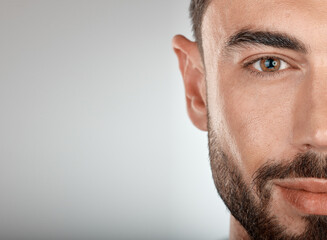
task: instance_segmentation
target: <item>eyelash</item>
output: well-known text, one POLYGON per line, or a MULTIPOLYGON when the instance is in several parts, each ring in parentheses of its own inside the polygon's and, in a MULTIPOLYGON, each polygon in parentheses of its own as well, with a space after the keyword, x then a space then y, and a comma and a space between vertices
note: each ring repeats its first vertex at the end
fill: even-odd
POLYGON ((274 56, 265 56, 263 57, 262 57, 252 60, 249 62, 243 64, 243 68, 250 72, 252 74, 253 74, 258 77, 276 77, 282 73, 283 71, 284 70, 279 70, 275 72, 262 72, 250 69, 249 66, 259 61, 266 59, 272 58, 276 58, 282 61, 283 61, 289 65, 288 62, 278 57, 274 56))

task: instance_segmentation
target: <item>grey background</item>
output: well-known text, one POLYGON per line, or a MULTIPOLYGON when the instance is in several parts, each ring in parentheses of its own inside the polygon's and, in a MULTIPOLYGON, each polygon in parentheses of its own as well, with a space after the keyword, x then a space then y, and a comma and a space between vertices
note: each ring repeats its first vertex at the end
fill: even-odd
POLYGON ((184 91, 176 60, 171 47, 171 39, 176 32, 191 37, 188 15, 188 0, 150 0, 64 1, 0 0, 0 112, 0 239, 212 239, 219 239, 228 235, 229 218, 227 210, 217 195, 212 179, 209 165, 206 133, 198 131, 188 119, 185 106, 184 91))

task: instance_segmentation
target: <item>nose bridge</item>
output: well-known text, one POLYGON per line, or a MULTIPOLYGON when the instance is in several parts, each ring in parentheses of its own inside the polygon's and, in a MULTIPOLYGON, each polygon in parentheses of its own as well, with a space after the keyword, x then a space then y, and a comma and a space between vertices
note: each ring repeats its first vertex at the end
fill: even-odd
POLYGON ((311 68, 311 70, 307 72, 305 79, 302 83, 297 95, 294 114, 295 120, 293 132, 293 135, 295 143, 302 148, 308 149, 308 147, 313 148, 318 151, 322 151, 327 152, 327 66, 324 64, 317 64, 320 66, 311 68))

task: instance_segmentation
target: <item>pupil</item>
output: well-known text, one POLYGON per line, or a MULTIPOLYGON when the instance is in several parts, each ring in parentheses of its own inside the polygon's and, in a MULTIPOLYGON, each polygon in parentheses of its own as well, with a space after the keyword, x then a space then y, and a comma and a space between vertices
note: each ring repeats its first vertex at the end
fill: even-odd
POLYGON ((265 67, 269 69, 275 68, 278 64, 277 61, 276 61, 272 59, 267 59, 265 62, 265 67))

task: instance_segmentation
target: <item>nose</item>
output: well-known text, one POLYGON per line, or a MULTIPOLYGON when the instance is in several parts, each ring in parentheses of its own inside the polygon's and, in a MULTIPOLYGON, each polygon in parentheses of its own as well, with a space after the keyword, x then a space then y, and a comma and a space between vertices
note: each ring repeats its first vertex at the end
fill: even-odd
POLYGON ((317 69, 308 73, 306 78, 303 81, 296 96, 294 112, 294 117, 293 142, 296 146, 305 151, 309 149, 318 152, 327 153, 327 67, 323 69, 317 69))

